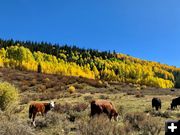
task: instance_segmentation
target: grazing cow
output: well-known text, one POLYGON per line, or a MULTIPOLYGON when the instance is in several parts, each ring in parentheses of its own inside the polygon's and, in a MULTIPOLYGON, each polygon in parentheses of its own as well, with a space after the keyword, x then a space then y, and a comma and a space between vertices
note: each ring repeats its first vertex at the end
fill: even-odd
POLYGON ((171 108, 172 111, 174 109, 177 108, 177 105, 180 105, 180 97, 179 97, 172 99, 171 108))
POLYGON ((36 126, 35 123, 35 118, 37 113, 41 113, 42 117, 43 116, 50 110, 55 107, 55 103, 56 102, 52 101, 48 103, 37 103, 35 102, 30 104, 29 109, 29 118, 31 119, 32 117, 32 123, 35 127, 36 126))
POLYGON ((152 108, 154 108, 155 107, 158 112, 158 109, 161 109, 161 100, 158 98, 153 98, 152 101, 152 108))
POLYGON ((107 115, 111 121, 112 117, 114 117, 114 121, 115 119, 117 122, 118 118, 118 114, 115 108, 111 102, 106 100, 93 100, 91 103, 91 117, 95 115, 96 114, 100 115, 100 114, 104 113, 107 114, 107 115))

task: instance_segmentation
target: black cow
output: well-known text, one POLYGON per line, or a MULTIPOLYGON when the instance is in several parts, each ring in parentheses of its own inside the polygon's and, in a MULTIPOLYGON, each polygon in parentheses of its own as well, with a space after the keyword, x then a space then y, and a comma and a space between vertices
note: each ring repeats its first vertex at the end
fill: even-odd
POLYGON ((177 108, 177 105, 180 105, 180 97, 179 97, 172 99, 171 108, 172 111, 174 109, 177 108))
POLYGON ((153 98, 152 101, 152 108, 154 108, 155 107, 158 112, 158 109, 161 109, 161 100, 158 98, 153 98))

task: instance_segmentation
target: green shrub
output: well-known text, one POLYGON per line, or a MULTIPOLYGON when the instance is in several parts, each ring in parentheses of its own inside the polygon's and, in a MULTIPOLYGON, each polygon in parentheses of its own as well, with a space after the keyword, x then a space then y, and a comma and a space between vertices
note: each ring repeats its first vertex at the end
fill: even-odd
POLYGON ((89 95, 88 96, 84 96, 84 100, 87 101, 92 101, 93 100, 93 96, 89 95))
POLYGON ((134 112, 132 113, 127 113, 125 117, 124 118, 124 122, 126 125, 126 127, 130 127, 131 130, 135 131, 140 134, 145 135, 158 135, 160 133, 161 129, 161 125, 157 124, 159 121, 159 119, 149 116, 145 115, 144 113, 138 112, 134 112))
POLYGON ((67 118, 66 114, 61 114, 51 111, 47 113, 46 117, 36 117, 36 131, 37 131, 35 135, 69 135, 69 133, 72 129, 73 128, 71 124, 72 123, 68 121, 67 118))
POLYGON ((95 117, 89 120, 81 121, 78 123, 78 132, 77 130, 78 135, 128 135, 127 131, 126 133, 124 129, 124 128, 117 123, 118 122, 112 122, 108 120, 106 115, 100 115, 99 117, 95 117))
POLYGON ((82 89, 86 86, 83 84, 76 84, 78 83, 74 84, 75 89, 82 89))
POLYGON ((104 95, 100 95, 99 98, 100 99, 109 99, 109 96, 104 95))
POLYGON ((3 110, 3 111, 8 109, 8 108, 13 106, 17 103, 18 103, 19 100, 18 91, 15 87, 10 84, 6 82, 0 82, 0 109, 3 110))
POLYGON ((141 88, 142 89, 146 89, 148 87, 146 85, 142 85, 141 88))
POLYGON ((152 117, 145 117, 147 118, 143 120, 145 121, 143 121, 138 125, 140 125, 141 133, 144 135, 159 135, 161 131, 161 125, 157 124, 159 121, 159 119, 152 117))
POLYGON ((172 115, 171 111, 167 111, 163 112, 159 111, 151 110, 150 114, 153 116, 158 117, 156 116, 167 118, 171 118, 172 115))
POLYGON ((82 103, 77 103, 77 104, 73 106, 73 110, 77 112, 81 112, 86 110, 88 108, 88 104, 82 103))
POLYGON ((144 95, 142 92, 138 91, 135 93, 135 97, 137 98, 141 98, 145 96, 144 95))
POLYGON ((146 119, 146 115, 144 113, 138 112, 134 112, 132 113, 127 113, 124 118, 124 123, 128 122, 132 127, 134 130, 140 130, 140 125, 138 124, 146 119))
POLYGON ((141 90, 141 87, 136 87, 136 90, 141 90))
POLYGON ((72 104, 68 103, 64 103, 66 104, 56 104, 54 110, 56 112, 61 114, 65 113, 69 113, 69 112, 72 108, 72 104))
POLYGON ((36 127, 39 128, 44 128, 52 126, 60 125, 60 124, 65 122, 66 120, 66 119, 65 115, 62 115, 58 113, 50 111, 50 112, 47 113, 46 117, 37 117, 36 120, 36 127))
POLYGON ((27 122, 27 121, 20 118, 16 114, 8 116, 7 117, 6 112, 0 112, 0 135, 36 135, 33 129, 31 128, 30 127, 27 122))
POLYGON ((118 113, 120 116, 120 117, 124 118, 126 110, 125 111, 125 107, 120 105, 118 108, 118 113))

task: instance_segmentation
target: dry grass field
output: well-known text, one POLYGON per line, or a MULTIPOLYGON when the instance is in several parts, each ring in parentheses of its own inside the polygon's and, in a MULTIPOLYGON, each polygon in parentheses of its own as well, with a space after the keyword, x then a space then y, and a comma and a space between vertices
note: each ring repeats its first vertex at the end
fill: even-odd
POLYGON ((164 89, 141 86, 133 84, 129 84, 113 82, 104 82, 87 79, 80 77, 71 77, 56 75, 39 74, 32 72, 20 71, 12 69, 0 68, 0 80, 9 82, 19 89, 20 97, 20 102, 14 113, 6 113, 0 112, 1 121, 0 122, 0 134, 3 135, 42 135, 114 135, 141 134, 146 135, 164 134, 164 121, 170 119, 180 119, 180 113, 179 109, 172 111, 169 108, 172 99, 180 95, 180 90, 176 89, 164 89), (90 111, 90 106, 89 104, 92 99, 106 99, 112 101, 117 109, 120 116, 120 121, 109 121, 104 115, 92 119, 89 117, 90 111), (56 107, 48 113, 46 117, 38 116, 36 118, 36 127, 31 126, 28 116, 28 110, 29 104, 33 101, 45 102, 51 100, 56 101, 56 107), (151 105, 151 101, 153 97, 159 97, 162 102, 162 109, 159 111, 152 110, 151 105))

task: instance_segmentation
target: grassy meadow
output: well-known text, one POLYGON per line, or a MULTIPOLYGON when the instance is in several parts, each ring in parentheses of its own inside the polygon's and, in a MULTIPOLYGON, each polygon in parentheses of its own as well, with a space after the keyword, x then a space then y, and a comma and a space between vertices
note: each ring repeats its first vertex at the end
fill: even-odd
POLYGON ((34 135, 105 135, 121 135, 132 134, 137 135, 141 134, 146 135, 164 134, 164 124, 165 120, 178 119, 180 118, 180 113, 179 109, 172 111, 169 108, 172 99, 180 95, 180 91, 177 89, 165 89, 152 87, 142 86, 130 83, 104 82, 80 77, 76 77, 35 73, 35 72, 20 71, 14 69, 0 68, 0 80, 8 82, 16 87, 19 91, 20 97, 20 101, 17 107, 12 111, 1 112, 0 131, 0 135, 34 135), (106 99, 112 101, 118 111, 120 118, 118 122, 114 121, 109 121, 104 115, 92 119, 89 117, 90 111, 90 101, 93 99, 106 99), (36 127, 31 126, 28 116, 28 110, 29 104, 33 101, 46 102, 51 100, 56 101, 56 107, 48 113, 46 117, 38 116, 36 118, 36 127), (151 101, 153 97, 159 97, 162 102, 162 108, 160 111, 156 111, 151 108, 151 101))

